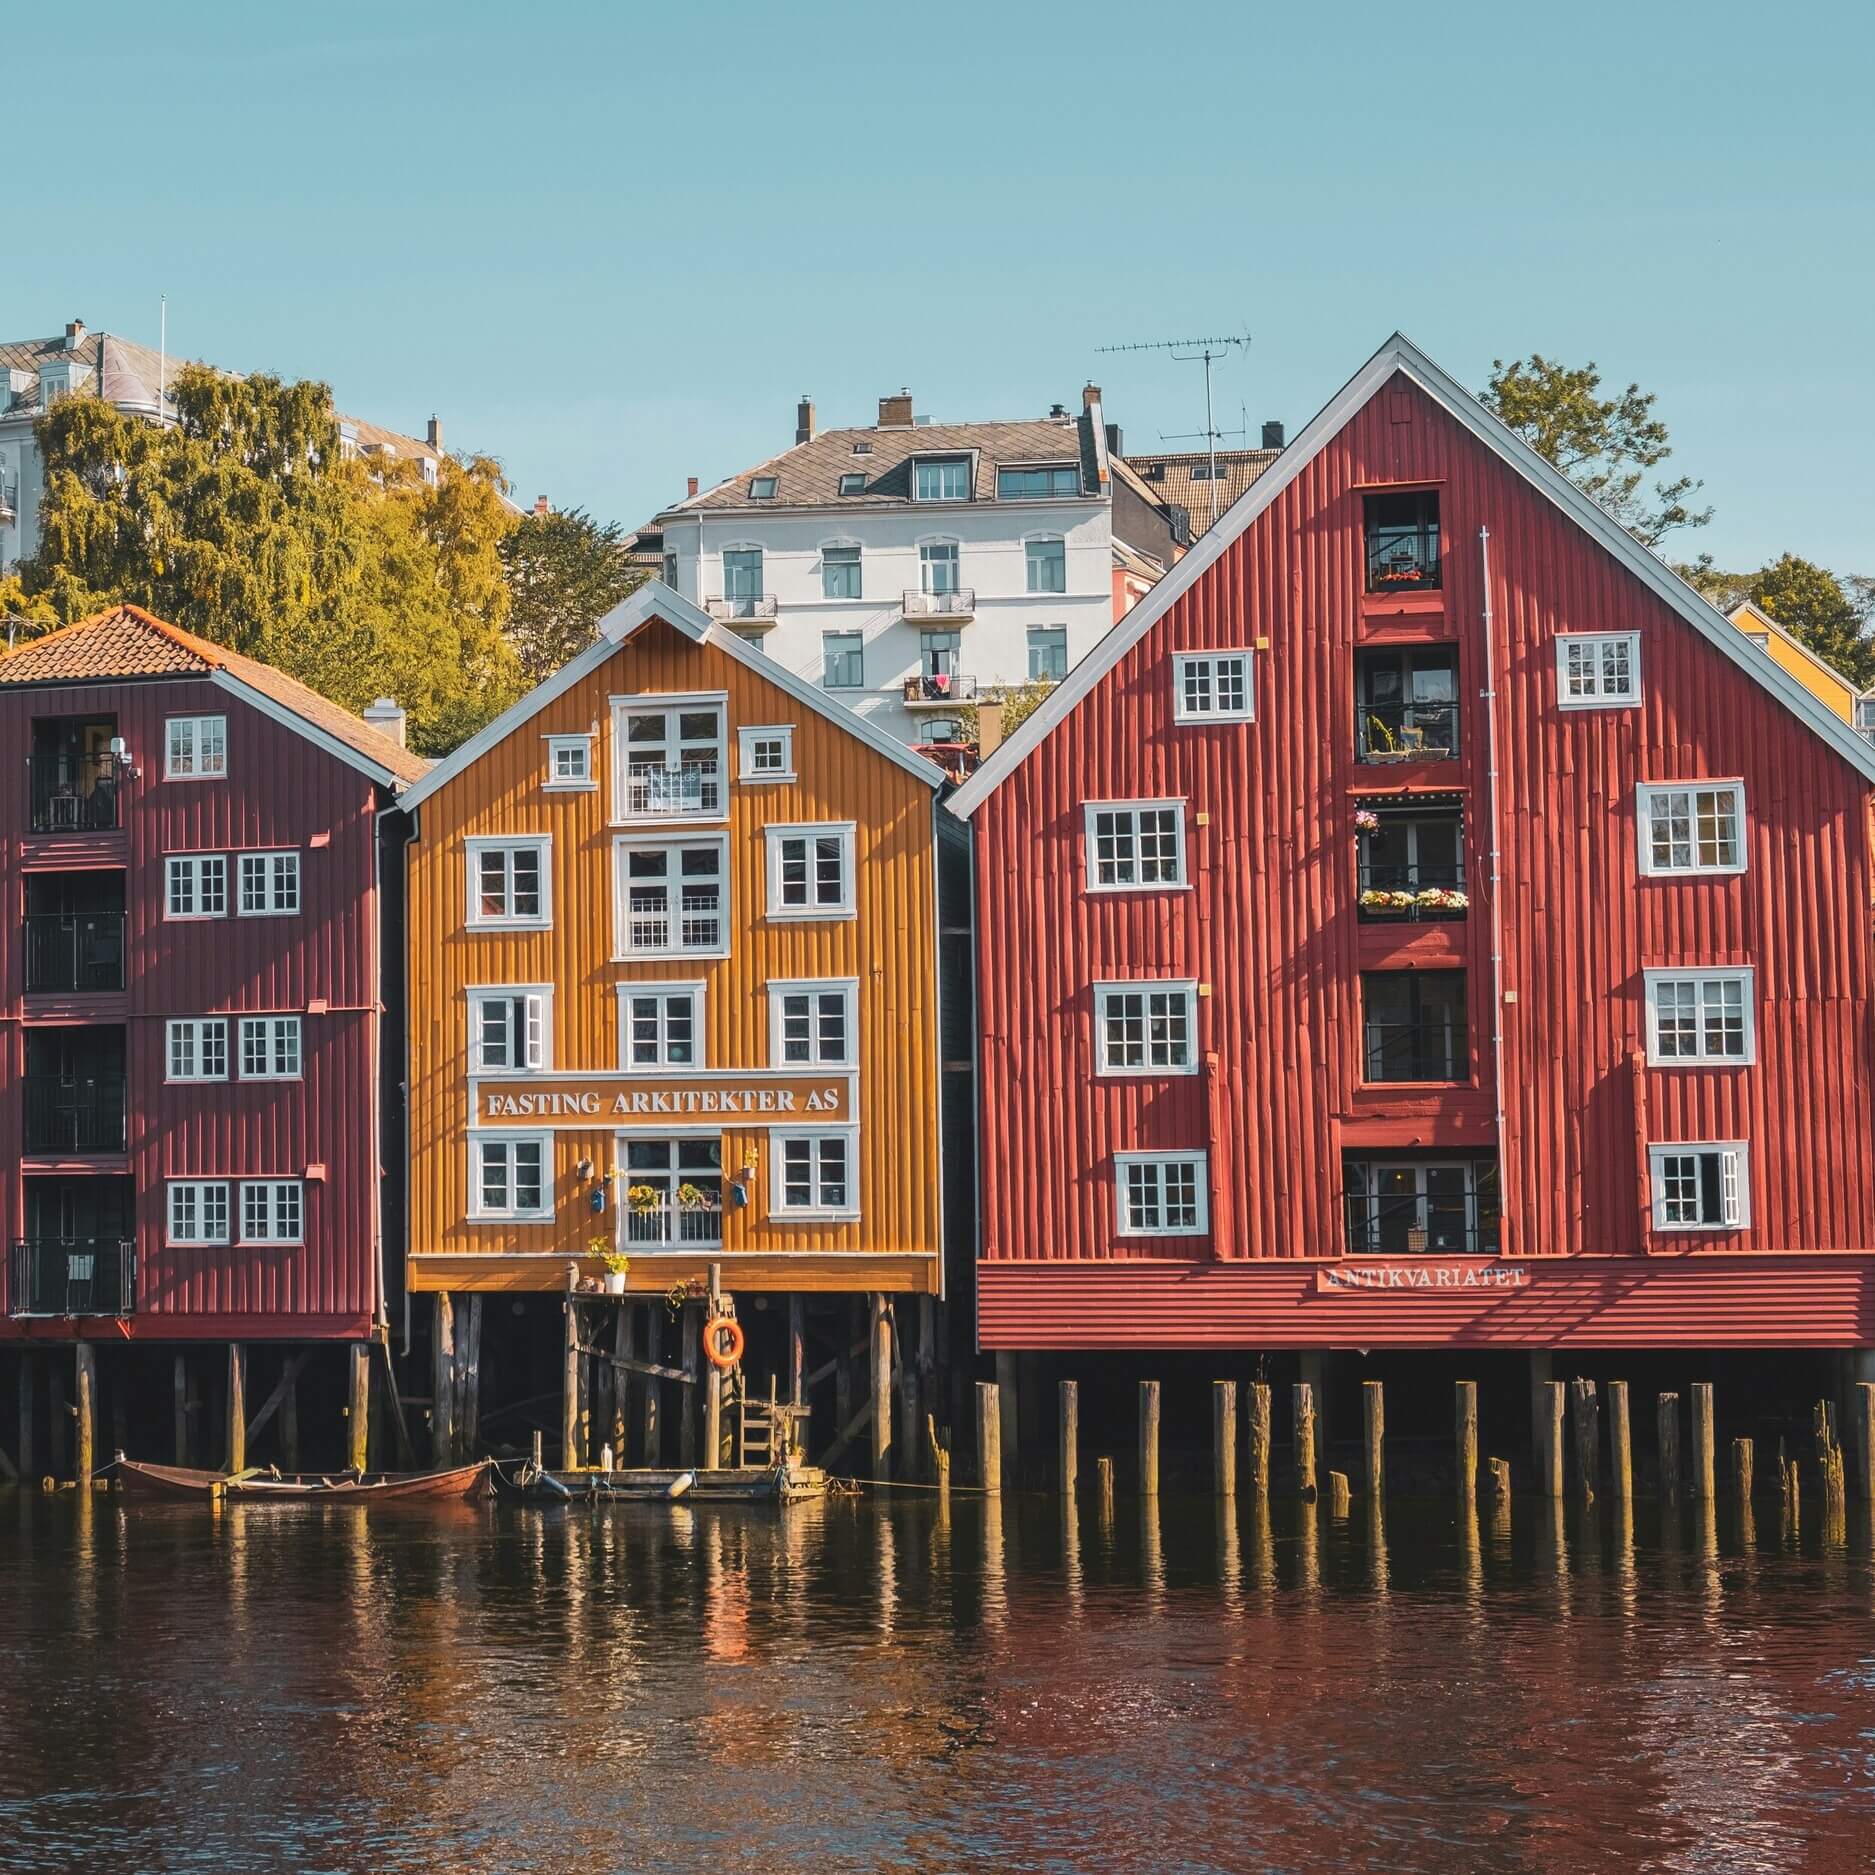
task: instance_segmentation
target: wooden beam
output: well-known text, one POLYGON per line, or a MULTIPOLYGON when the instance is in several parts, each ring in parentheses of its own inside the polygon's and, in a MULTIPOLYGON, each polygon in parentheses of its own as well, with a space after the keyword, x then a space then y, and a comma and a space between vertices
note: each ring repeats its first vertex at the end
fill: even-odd
POLYGON ((246 1378, 246 1350, 243 1344, 231 1341, 227 1345, 227 1438, 225 1470, 230 1474, 246 1470, 246 1446, 247 1424, 245 1406, 246 1378))
POLYGON ((178 1467, 188 1467, 190 1452, 189 1412, 190 1408, 187 1359, 185 1353, 179 1352, 174 1355, 172 1369, 174 1461, 178 1467))
POLYGON ((805 1375, 803 1382, 804 1391, 812 1389, 834 1375, 843 1360, 852 1360, 867 1349, 870 1338, 869 1334, 854 1341, 844 1352, 833 1356, 805 1375))
POLYGON ((471 1293, 466 1300, 465 1320, 459 1327, 457 1357, 459 1386, 458 1447, 465 1457, 473 1457, 479 1442, 480 1406, 480 1362, 483 1308, 483 1296, 471 1293))
POLYGON ((870 1424, 873 1411, 872 1401, 863 1402, 843 1429, 821 1457, 819 1463, 822 1469, 829 1467, 835 1459, 843 1455, 851 1441, 870 1424))
POLYGON ((393 1425, 400 1462, 407 1467, 414 1469, 416 1465, 414 1447, 397 1381, 388 1341, 380 1338, 374 1343, 382 1355, 387 1387, 393 1410, 393 1425))
MULTIPOLYGON (((643 1373, 641 1393, 642 1437, 642 1463, 654 1468, 661 1464, 662 1436, 661 1411, 661 1374, 643 1373)), ((648 1370, 661 1364, 662 1303, 655 1301, 645 1306, 645 1366, 648 1370)))
POLYGON ((279 1407, 280 1429, 280 1442, 284 1471, 297 1474, 301 1468, 301 1460, 297 1403, 297 1371, 289 1360, 282 1380, 283 1392, 279 1407))
POLYGON ((806 1297, 798 1291, 789 1296, 789 1330, 788 1351, 789 1373, 789 1403, 798 1406, 805 1404, 807 1384, 804 1371, 806 1328, 806 1297))
MULTIPOLYGON (((733 1294, 801 1294, 846 1296, 881 1291, 893 1294, 936 1295, 942 1283, 936 1253, 830 1251, 823 1253, 662 1253, 632 1271, 627 1295, 636 1300, 656 1300, 675 1283, 705 1282, 711 1261, 720 1265, 723 1283, 733 1294)), ((565 1258, 550 1254, 472 1252, 419 1254, 406 1259, 407 1284, 411 1292, 551 1293, 563 1287, 565 1258)))
POLYGON ((451 1465, 457 1460, 455 1351, 456 1333, 454 1303, 449 1290, 440 1290, 435 1293, 432 1340, 433 1373, 431 1415, 432 1441, 432 1462, 439 1467, 451 1465))
POLYGON ((289 1357, 284 1364, 280 1378, 258 1412, 246 1427, 246 1440, 255 1441, 281 1405, 290 1386, 310 1356, 310 1349, 289 1357))
MULTIPOLYGON (((348 1464, 351 1469, 361 1472, 368 1468, 370 1403, 370 1347, 368 1343, 352 1343, 347 1351, 348 1389, 346 1444, 348 1464)), ((402 1422, 401 1411, 397 1418, 401 1429, 402 1422)))
POLYGON ((565 1265, 564 1288, 564 1343, 562 1389, 562 1469, 573 1470, 584 1464, 584 1453, 579 1412, 581 1344, 577 1288, 578 1270, 575 1263, 565 1265))
POLYGON ((893 1332, 884 1294, 876 1291, 870 1301, 872 1331, 870 1360, 871 1442, 872 1478, 888 1480, 892 1472, 892 1446, 893 1332))
POLYGON ((80 1489, 89 1488, 94 1473, 97 1393, 95 1348, 88 1342, 80 1340, 74 1346, 75 1478, 80 1489))

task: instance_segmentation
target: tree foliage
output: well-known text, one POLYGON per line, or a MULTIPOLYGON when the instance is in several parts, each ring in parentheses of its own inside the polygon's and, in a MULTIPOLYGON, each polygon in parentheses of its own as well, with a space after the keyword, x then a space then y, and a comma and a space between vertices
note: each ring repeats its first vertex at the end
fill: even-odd
POLYGON ((598 622, 643 582, 647 574, 629 560, 629 544, 618 523, 598 524, 580 509, 528 514, 500 543, 511 599, 507 635, 530 684, 551 675, 592 643, 598 622))
POLYGON ((432 484, 414 460, 343 458, 329 388, 259 376, 239 380, 189 366, 176 379, 177 425, 161 429, 89 396, 62 399, 36 425, 46 471, 39 551, 20 568, 25 598, 66 623, 125 599, 209 640, 276 665, 347 707, 360 709, 378 694, 394 695, 409 711, 413 746, 439 753, 507 706, 522 690, 520 664, 504 634, 510 604, 499 544, 514 524, 497 465, 490 459, 445 460, 432 484))
MULTIPOLYGON (((1005 741, 1045 702, 1056 686, 1052 681, 1038 679, 1002 687, 993 700, 1001 706, 1000 735, 1005 741)), ((966 705, 959 709, 960 734, 966 744, 977 747, 980 737, 980 722, 978 706, 966 705)))
POLYGON ((1832 572, 1788 552, 1751 577, 1745 595, 1786 630, 1861 689, 1875 684, 1875 645, 1871 645, 1867 582, 1851 581, 1848 589, 1832 572))
POLYGON ((1672 454, 1667 427, 1654 413, 1655 396, 1632 383, 1616 396, 1601 397, 1601 376, 1595 362, 1572 368, 1535 354, 1508 364, 1495 359, 1482 402, 1650 548, 1656 548, 1671 531, 1707 525, 1713 509, 1694 510, 1689 504, 1704 484, 1685 476, 1643 487, 1648 475, 1672 454))

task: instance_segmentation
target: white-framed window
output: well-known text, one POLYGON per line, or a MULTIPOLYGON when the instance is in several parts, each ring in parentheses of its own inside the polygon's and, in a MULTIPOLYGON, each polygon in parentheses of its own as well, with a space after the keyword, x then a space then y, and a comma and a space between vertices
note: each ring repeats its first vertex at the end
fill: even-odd
POLYGON ((220 1081, 228 1079, 228 1019, 224 1017, 179 1018, 168 1021, 166 1035, 166 1079, 170 1081, 220 1081))
POLYGON ((301 858, 297 851, 245 852, 239 855, 239 914, 243 917, 296 915, 301 907, 301 858))
POLYGON ((239 1024, 241 1075, 245 1080, 297 1080, 303 1075, 302 1018, 296 1015, 270 1015, 242 1018, 239 1024))
POLYGON ((1749 1065, 1755 1058, 1754 972, 1748 967, 1705 970, 1649 970, 1644 973, 1648 1019, 1648 1059, 1652 1065, 1749 1065))
POLYGON ((166 720, 165 779, 224 778, 227 771, 226 716, 210 715, 171 717, 166 720))
POLYGON ((614 740, 613 815, 615 823, 686 819, 720 819, 726 816, 724 728, 727 701, 720 692, 679 697, 626 697, 613 699, 614 740))
POLYGON ((770 982, 765 986, 769 1015, 769 1063, 773 1067, 857 1065, 857 977, 770 982))
POLYGON ((615 954, 618 958, 728 955, 730 892, 726 835, 712 834, 679 841, 620 837, 615 846, 615 954))
POLYGON ((1094 984, 1096 1071, 1100 1076, 1193 1074, 1199 1070, 1196 1037, 1196 982, 1187 980, 1106 982, 1094 984))
POLYGON ((1174 716, 1176 721, 1248 721, 1254 719, 1254 691, 1251 653, 1247 651, 1222 651, 1174 655, 1174 716))
POLYGON ((1744 1142, 1650 1144, 1653 1227, 1661 1231, 1729 1229, 1743 1228, 1750 1223, 1748 1147, 1744 1142))
POLYGON ((1184 849, 1184 803, 1181 799, 1133 802, 1092 802, 1085 804, 1086 883, 1089 891, 1116 891, 1179 888, 1187 884, 1184 849))
POLYGON ((1065 625, 1033 625, 1027 628, 1027 668, 1029 681, 1059 682, 1065 678, 1068 666, 1067 633, 1065 625))
POLYGON ((774 475, 759 475, 751 478, 749 493, 752 500, 772 500, 776 495, 778 484, 778 477, 774 475))
POLYGON ((920 544, 920 563, 921 590, 928 595, 954 594, 961 590, 960 573, 960 544, 955 541, 936 541, 920 544))
POLYGON ((478 836, 467 839, 468 926, 486 929, 545 929, 551 926, 551 838, 543 834, 526 838, 478 836))
POLYGON ((299 1180, 257 1180, 242 1182, 240 1189, 241 1209, 241 1242, 245 1244, 275 1243, 296 1245, 304 1242, 304 1209, 303 1186, 299 1180))
POLYGON ((1082 493, 1080 471, 1077 465, 1062 464, 1058 465, 1029 465, 998 467, 997 494, 999 500, 1009 500, 1070 497, 1082 493))
POLYGON ((792 725, 739 726, 738 733, 739 759, 739 777, 742 781, 762 783, 792 781, 796 779, 792 725))
POLYGON ((1557 635, 1558 701, 1563 708, 1599 708, 1626 707, 1641 701, 1640 637, 1638 633, 1571 633, 1557 635))
POLYGON ((219 854, 179 854, 167 856, 166 864, 166 919, 173 920, 220 918, 227 915, 227 858, 219 854))
POLYGON ((1741 780, 1641 784, 1638 790, 1639 864, 1643 876, 1686 874, 1730 874, 1745 871, 1745 797, 1741 780))
POLYGON ((1067 589, 1065 558, 1065 540, 1060 536, 1033 536, 1024 541, 1027 592, 1039 594, 1064 594, 1067 589))
POLYGON ((914 466, 914 498, 920 502, 965 501, 971 498, 971 465, 968 458, 918 461, 914 466))
POLYGON ((1117 1233, 1122 1236, 1198 1236, 1208 1232, 1208 1154, 1201 1152, 1123 1152, 1115 1155, 1117 1233))
POLYGON ((771 1214, 778 1218, 850 1218, 859 1216, 856 1129, 845 1128, 808 1132, 770 1134, 769 1155, 771 1166, 771 1214))
POLYGON ((825 631, 822 635, 823 663, 823 687, 828 690, 864 688, 864 635, 858 630, 825 631))
POLYGON ((706 986, 702 981, 686 982, 662 981, 618 984, 619 1052, 621 1068, 697 1068, 705 1065, 704 1015, 706 986))
POLYGON ((861 547, 855 543, 828 543, 821 550, 823 598, 837 600, 859 600, 862 596, 861 547))
POLYGON ((592 763, 592 736, 588 734, 555 734, 547 736, 547 772, 544 787, 557 791, 596 791, 597 782, 592 763))
POLYGON ((766 830, 768 895, 767 910, 770 919, 807 920, 854 917, 855 913, 855 822, 767 826, 766 830))
POLYGON ((471 1220, 542 1221, 552 1219, 552 1136, 548 1133, 471 1133, 469 1140, 470 1164, 469 1215, 471 1220))
POLYGON ((469 1054, 472 1073, 493 1073, 547 1070, 551 1065, 552 985, 508 985, 472 988, 468 992, 469 1054))
POLYGON ((225 1181, 175 1180, 167 1185, 167 1241, 173 1245, 223 1245, 230 1242, 229 1184, 225 1181))

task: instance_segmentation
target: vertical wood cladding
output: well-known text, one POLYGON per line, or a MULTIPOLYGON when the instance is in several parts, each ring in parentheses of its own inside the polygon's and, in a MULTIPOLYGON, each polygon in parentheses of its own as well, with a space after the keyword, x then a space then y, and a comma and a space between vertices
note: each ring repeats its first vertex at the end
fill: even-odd
POLYGON ((1875 1244, 1871 1127, 1869 787, 1846 762, 1404 376, 1368 403, 980 807, 975 817, 982 1120, 983 1258, 1246 1260, 1333 1256, 1340 1252, 1343 1148, 1416 1144, 1491 1150, 1494 1100, 1481 528, 1488 528, 1496 647, 1503 937, 1506 1248, 1522 1256, 1859 1248, 1875 1244), (1357 645, 1450 640, 1460 657, 1461 759, 1439 774, 1465 794, 1469 914, 1462 924, 1387 934, 1357 920, 1353 814, 1359 797, 1401 785, 1393 771, 1353 760, 1357 645), (1645 1050, 1644 969, 1749 963, 1756 970, 1757 1061, 1751 1066, 1642 1071, 1647 1140, 1750 1141, 1752 1222, 1744 1231, 1644 1236, 1631 1053, 1645 1050), (1391 956, 1469 972, 1471 1084, 1410 1092, 1361 1085, 1359 970, 1391 956), (1197 978, 1204 1072, 1184 1078, 1097 1080, 1090 984, 1131 975, 1197 978), (1637 862, 1637 784, 1703 777, 1744 780, 1748 865, 1737 877, 1641 878, 1637 862), (1182 796, 1195 890, 1092 896, 1083 888, 1083 802, 1182 796), (1394 482, 1438 487, 1444 552, 1443 600, 1375 600, 1363 593, 1362 486, 1394 482), (1214 1225, 1209 1241, 1115 1238, 1113 1153, 1210 1146, 1214 1225), (1644 697, 1636 708, 1558 709, 1555 638, 1559 631, 1638 632, 1644 697), (1203 726, 1173 723, 1173 652, 1258 649, 1254 723, 1203 726))

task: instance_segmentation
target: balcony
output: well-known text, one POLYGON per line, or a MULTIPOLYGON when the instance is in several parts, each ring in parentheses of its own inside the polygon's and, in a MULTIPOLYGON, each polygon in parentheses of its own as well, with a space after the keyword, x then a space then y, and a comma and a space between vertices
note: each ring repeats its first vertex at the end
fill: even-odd
POLYGON ((1375 594, 1437 590, 1441 584, 1439 505, 1436 490, 1367 495, 1364 505, 1364 527, 1367 592, 1375 594))
POLYGON ((120 826, 119 788, 123 766, 118 757, 106 751, 69 752, 30 755, 30 832, 45 834, 113 831, 120 826))
POLYGON ((705 600, 705 608, 711 618, 718 621, 735 623, 745 630, 764 629, 773 625, 777 618, 777 598, 772 594, 713 596, 705 600))
POLYGON ((1457 758, 1459 744, 1458 704, 1453 700, 1434 701, 1367 703, 1359 706, 1357 716, 1357 760, 1371 764, 1393 764, 1417 761, 1445 761, 1457 758))
POLYGON ((687 760, 677 768, 662 762, 627 762, 622 816, 631 819, 693 819, 719 816, 723 808, 721 772, 718 758, 712 756, 687 760))
POLYGON ((106 993, 126 988, 126 915, 122 911, 85 913, 31 912, 23 920, 25 939, 25 988, 28 993, 106 993))
POLYGON ((94 1155, 120 1155, 126 1151, 127 1129, 126 1079, 120 1074, 86 1078, 28 1074, 24 1079, 24 1149, 25 1154, 67 1157, 94 1155))
POLYGON ((646 1205, 628 1203, 624 1216, 627 1249, 698 1248, 720 1248, 722 1240, 720 1202, 712 1201, 701 1204, 658 1202, 646 1205))
POLYGON ((907 678, 903 685, 903 701, 909 709, 941 709, 975 701, 979 694, 977 677, 958 673, 941 673, 907 678))
POLYGON ((132 1240, 114 1237, 71 1238, 21 1240, 12 1246, 9 1264, 8 1314, 13 1317, 127 1316, 135 1312, 135 1252, 132 1240))
POLYGON ((1344 1163, 1346 1244, 1349 1255, 1493 1255, 1501 1247, 1497 1168, 1492 1160, 1363 1158, 1351 1154, 1344 1163))
POLYGON ((1463 881, 1462 868, 1449 863, 1395 864, 1363 864, 1359 866, 1358 917, 1364 922, 1440 922, 1465 920, 1469 909, 1469 896, 1463 881))
POLYGON ((956 587, 946 591, 927 591, 920 589, 907 589, 903 592, 902 615, 905 619, 929 620, 933 619, 968 620, 975 615, 975 594, 973 588, 956 587))

